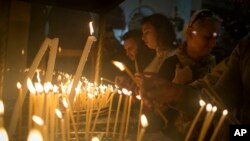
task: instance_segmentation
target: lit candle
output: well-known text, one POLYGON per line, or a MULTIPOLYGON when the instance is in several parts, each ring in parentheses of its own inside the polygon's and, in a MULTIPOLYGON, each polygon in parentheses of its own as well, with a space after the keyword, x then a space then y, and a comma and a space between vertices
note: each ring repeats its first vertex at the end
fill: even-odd
POLYGON ((112 61, 112 63, 122 71, 124 71, 125 69, 125 71, 130 77, 135 83, 136 81, 136 80, 134 76, 130 70, 122 63, 118 61, 112 61))
POLYGON ((65 125, 63 117, 62 119, 62 114, 60 110, 59 109, 55 109, 56 115, 57 115, 60 120, 61 118, 61 131, 62 141, 65 141, 65 125))
POLYGON ((211 138, 210 137, 210 141, 214 141, 215 140, 218 133, 222 125, 225 118, 228 113, 228 111, 227 110, 223 110, 223 114, 222 114, 221 118, 220 118, 218 123, 217 126, 216 126, 211 138))
POLYGON ((117 126, 117 123, 118 121, 120 108, 122 99, 122 93, 119 89, 118 91, 119 97, 118 104, 115 117, 115 121, 113 133, 113 137, 115 137, 116 130, 117 126))
POLYGON ((92 141, 100 141, 98 137, 94 137, 93 136, 92 141))
POLYGON ((4 105, 2 100, 0 100, 0 127, 3 127, 4 125, 3 121, 4 109, 4 105))
MULTIPOLYGON (((28 78, 33 78, 34 75, 37 68, 38 68, 39 64, 40 63, 42 58, 46 51, 50 42, 50 39, 48 38, 46 38, 41 46, 32 63, 30 67, 27 75, 26 76, 25 81, 28 78)), ((12 136, 13 136, 16 130, 17 122, 19 118, 19 111, 20 109, 18 101, 15 105, 14 109, 12 113, 11 119, 9 127, 9 135, 12 136)), ((26 95, 27 89, 27 87, 24 87, 23 92, 24 96, 23 94, 23 98, 21 102, 22 104, 26 95)))
POLYGON ((132 99, 132 93, 130 90, 127 95, 129 96, 129 98, 128 111, 126 120, 125 133, 125 137, 127 137, 127 134, 129 126, 130 113, 131 109, 132 99))
POLYGON ((205 102, 202 100, 200 100, 199 103, 201 107, 200 108, 191 125, 186 136, 185 141, 189 141, 189 137, 190 138, 194 128, 196 124, 197 123, 200 116, 205 106, 205 102))
POLYGON ((209 120, 210 115, 212 110, 212 106, 210 103, 206 105, 206 107, 207 113, 204 121, 202 127, 201 132, 199 136, 198 141, 203 141, 203 140, 205 136, 206 130, 207 132, 206 126, 207 128, 207 123, 209 120))
POLYGON ((71 92, 70 93, 70 97, 69 99, 72 104, 73 102, 73 101, 75 94, 72 89, 73 89, 77 86, 78 82, 79 81, 82 74, 82 72, 86 63, 91 47, 94 41, 96 41, 96 37, 92 35, 94 31, 93 32, 92 22, 89 23, 90 29, 90 34, 91 34, 88 38, 83 51, 75 74, 74 79, 72 86, 71 92))
POLYGON ((19 112, 19 121, 18 134, 18 138, 21 137, 21 133, 22 121, 22 98, 23 100, 22 95, 23 95, 22 92, 22 87, 20 82, 18 82, 17 85, 18 91, 19 89, 18 103, 20 109, 19 112))
POLYGON ((27 141, 43 141, 43 138, 41 132, 39 130, 32 128, 34 129, 31 129, 28 135, 28 137, 27 141))
POLYGON ((137 137, 137 141, 141 141, 143 138, 143 136, 145 132, 147 125, 148 127, 148 122, 146 117, 143 113, 141 116, 141 120, 139 121, 141 121, 142 129, 140 131, 139 135, 137 137))
POLYGON ((66 131, 67 141, 71 140, 70 139, 70 121, 69 114, 69 110, 68 106, 69 108, 67 101, 65 97, 62 99, 63 106, 64 106, 66 110, 65 109, 66 113, 65 117, 66 131))
POLYGON ((28 126, 29 124, 28 128, 30 131, 32 124, 31 120, 32 122, 31 117, 33 114, 33 104, 34 96, 36 92, 36 91, 35 87, 34 87, 32 82, 30 78, 28 78, 27 81, 27 85, 30 92, 29 103, 29 112, 28 123, 29 121, 28 126))
POLYGON ((113 97, 113 93, 110 97, 111 99, 109 105, 109 109, 107 122, 106 135, 108 135, 109 131, 110 122, 110 118, 112 110, 113 97))
POLYGON ((140 100, 140 105, 139 114, 138 118, 139 117, 138 123, 138 127, 137 132, 139 135, 140 127, 140 118, 141 120, 140 116, 142 115, 143 105, 143 101, 140 95, 137 95, 136 98, 140 100))
POLYGON ((4 127, 0 127, 0 135, 1 141, 9 141, 8 135, 5 128, 4 127))

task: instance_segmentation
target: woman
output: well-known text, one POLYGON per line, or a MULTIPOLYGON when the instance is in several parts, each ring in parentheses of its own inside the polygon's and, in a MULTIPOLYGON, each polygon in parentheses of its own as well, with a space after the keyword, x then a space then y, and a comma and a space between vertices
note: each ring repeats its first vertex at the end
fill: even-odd
POLYGON ((146 45, 150 48, 156 51, 156 54, 154 58, 144 70, 144 73, 149 75, 156 74, 161 70, 163 62, 169 57, 173 55, 176 47, 176 35, 172 24, 166 16, 159 14, 153 14, 153 15, 146 17, 142 20, 142 28, 143 36, 142 38, 146 45))

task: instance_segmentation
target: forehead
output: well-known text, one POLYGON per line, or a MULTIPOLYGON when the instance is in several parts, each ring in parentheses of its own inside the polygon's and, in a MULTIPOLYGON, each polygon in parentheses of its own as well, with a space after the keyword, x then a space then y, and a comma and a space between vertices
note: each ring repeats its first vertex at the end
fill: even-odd
POLYGON ((133 38, 129 38, 125 40, 124 41, 124 48, 136 48, 137 46, 136 47, 136 42, 133 38))
POLYGON ((203 20, 205 21, 196 22, 198 23, 194 25, 194 29, 199 32, 206 33, 214 33, 214 32, 218 33, 220 30, 221 24, 215 21, 211 20, 203 20))
POLYGON ((147 22, 145 23, 143 23, 142 28, 143 32, 145 30, 154 30, 154 27, 151 23, 147 22))

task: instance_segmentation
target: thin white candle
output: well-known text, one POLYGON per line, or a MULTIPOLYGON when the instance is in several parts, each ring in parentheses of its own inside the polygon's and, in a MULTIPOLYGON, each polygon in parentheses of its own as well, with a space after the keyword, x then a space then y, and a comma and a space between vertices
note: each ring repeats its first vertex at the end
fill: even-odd
POLYGON ((199 103, 201 107, 200 108, 191 125, 186 136, 185 141, 189 141, 190 138, 194 128, 197 123, 200 116, 204 108, 206 103, 202 100, 200 100, 199 103))
POLYGON ((137 135, 137 137, 140 131, 140 119, 141 121, 140 116, 142 115, 143 105, 143 101, 140 95, 137 95, 136 97, 139 101, 140 99, 140 105, 139 114, 138 118, 139 116, 138 124, 137 135))
POLYGON ((143 136, 145 132, 147 125, 148 127, 148 122, 146 117, 143 113, 141 116, 141 120, 139 121, 141 121, 142 129, 141 128, 138 138, 137 136, 137 141, 141 141, 143 138, 143 136))
POLYGON ((134 82, 136 82, 135 78, 131 71, 122 63, 118 61, 112 61, 113 64, 122 71, 124 71, 125 69, 125 71, 130 77, 134 82))
POLYGON ((77 86, 78 82, 79 81, 82 74, 82 72, 86 63, 91 47, 94 41, 96 41, 96 37, 92 35, 93 32, 92 22, 89 23, 91 34, 89 37, 88 35, 87 41, 85 45, 84 49, 82 53, 82 55, 79 62, 74 78, 73 85, 72 83, 72 88, 70 93, 70 97, 69 99, 72 104, 73 102, 73 100, 75 95, 74 91, 73 91, 76 86, 77 86))
POLYGON ((132 99, 132 93, 130 90, 128 94, 129 98, 128 111, 126 120, 125 133, 125 137, 127 137, 127 134, 129 126, 130 113, 131 109, 132 99))
POLYGON ((8 135, 6 129, 4 127, 0 127, 0 137, 1 141, 9 141, 8 135))
MULTIPOLYGON (((32 63, 32 65, 31 65, 27 75, 26 74, 25 82, 27 78, 33 78, 33 77, 35 73, 35 71, 38 67, 41 60, 47 49, 50 42, 50 39, 48 38, 46 38, 40 48, 32 63)), ((11 118, 10 124, 9 127, 9 135, 12 136, 14 135, 16 129, 18 118, 19 120, 19 112, 17 111, 20 111, 19 103, 17 102, 15 105, 11 118)), ((24 87, 23 92, 23 98, 21 102, 22 103, 24 102, 24 98, 25 98, 27 90, 27 87, 24 87)))
POLYGON ((228 111, 227 110, 223 110, 223 113, 219 120, 218 124, 216 125, 218 126, 216 126, 211 138, 210 137, 210 141, 214 141, 215 140, 220 129, 222 125, 224 120, 225 120, 225 118, 228 113, 228 111))
POLYGON ((118 91, 119 97, 118 104, 115 117, 115 121, 113 133, 113 137, 115 137, 116 130, 117 126, 117 123, 118 121, 120 108, 122 99, 122 93, 119 89, 118 91))
POLYGON ((210 103, 206 105, 206 107, 207 113, 204 121, 202 127, 201 132, 199 136, 198 141, 203 141, 204 137, 205 137, 205 133, 207 129, 206 130, 207 125, 206 127, 208 120, 209 122, 209 117, 211 113, 212 109, 212 105, 210 103))
POLYGON ((4 108, 4 105, 2 100, 0 100, 0 127, 3 127, 4 123, 3 122, 4 108))

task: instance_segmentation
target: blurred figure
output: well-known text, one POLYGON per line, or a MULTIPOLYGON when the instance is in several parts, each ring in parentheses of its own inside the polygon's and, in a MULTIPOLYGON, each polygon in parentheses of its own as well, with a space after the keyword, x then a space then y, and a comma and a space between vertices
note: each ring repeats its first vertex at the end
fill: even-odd
MULTIPOLYGON (((216 64, 215 57, 210 54, 211 50, 215 47, 217 37, 219 33, 222 20, 211 11, 206 9, 203 9, 193 14, 184 30, 185 40, 176 51, 175 54, 169 57, 162 63, 162 67, 159 71, 160 76, 157 78, 166 79, 162 82, 171 82, 179 84, 187 84, 200 78, 204 77, 216 64)), ((184 124, 192 119, 186 112, 178 109, 176 103, 171 99, 175 96, 174 92, 172 95, 168 95, 168 99, 161 99, 162 96, 158 97, 160 101, 156 102, 154 101, 154 97, 145 98, 153 105, 161 104, 165 108, 165 112, 168 119, 172 119, 170 120, 171 126, 170 125, 166 132, 167 133, 176 129, 178 130, 174 133, 174 131, 171 136, 176 140, 182 140, 181 135, 184 135, 184 124), (174 112, 173 108, 179 110, 178 112, 174 112)), ((161 93, 162 89, 160 85, 152 88, 154 91, 154 93, 161 93)), ((145 79, 144 82, 149 84, 154 82, 150 80, 145 79)), ((144 85, 143 89, 147 90, 148 89, 146 85, 144 85)))
MULTIPOLYGON (((155 53, 153 50, 148 48, 145 44, 142 39, 142 32, 139 30, 135 30, 137 29, 126 32, 122 37, 122 39, 124 42, 123 48, 125 49, 127 57, 128 57, 131 62, 131 64, 127 64, 130 70, 132 70, 133 73, 139 72, 144 70, 147 65, 152 59, 155 53)), ((128 77, 122 76, 116 76, 115 81, 118 86, 123 87, 127 87, 131 85, 132 84, 125 84, 128 83, 133 83, 128 77)))

